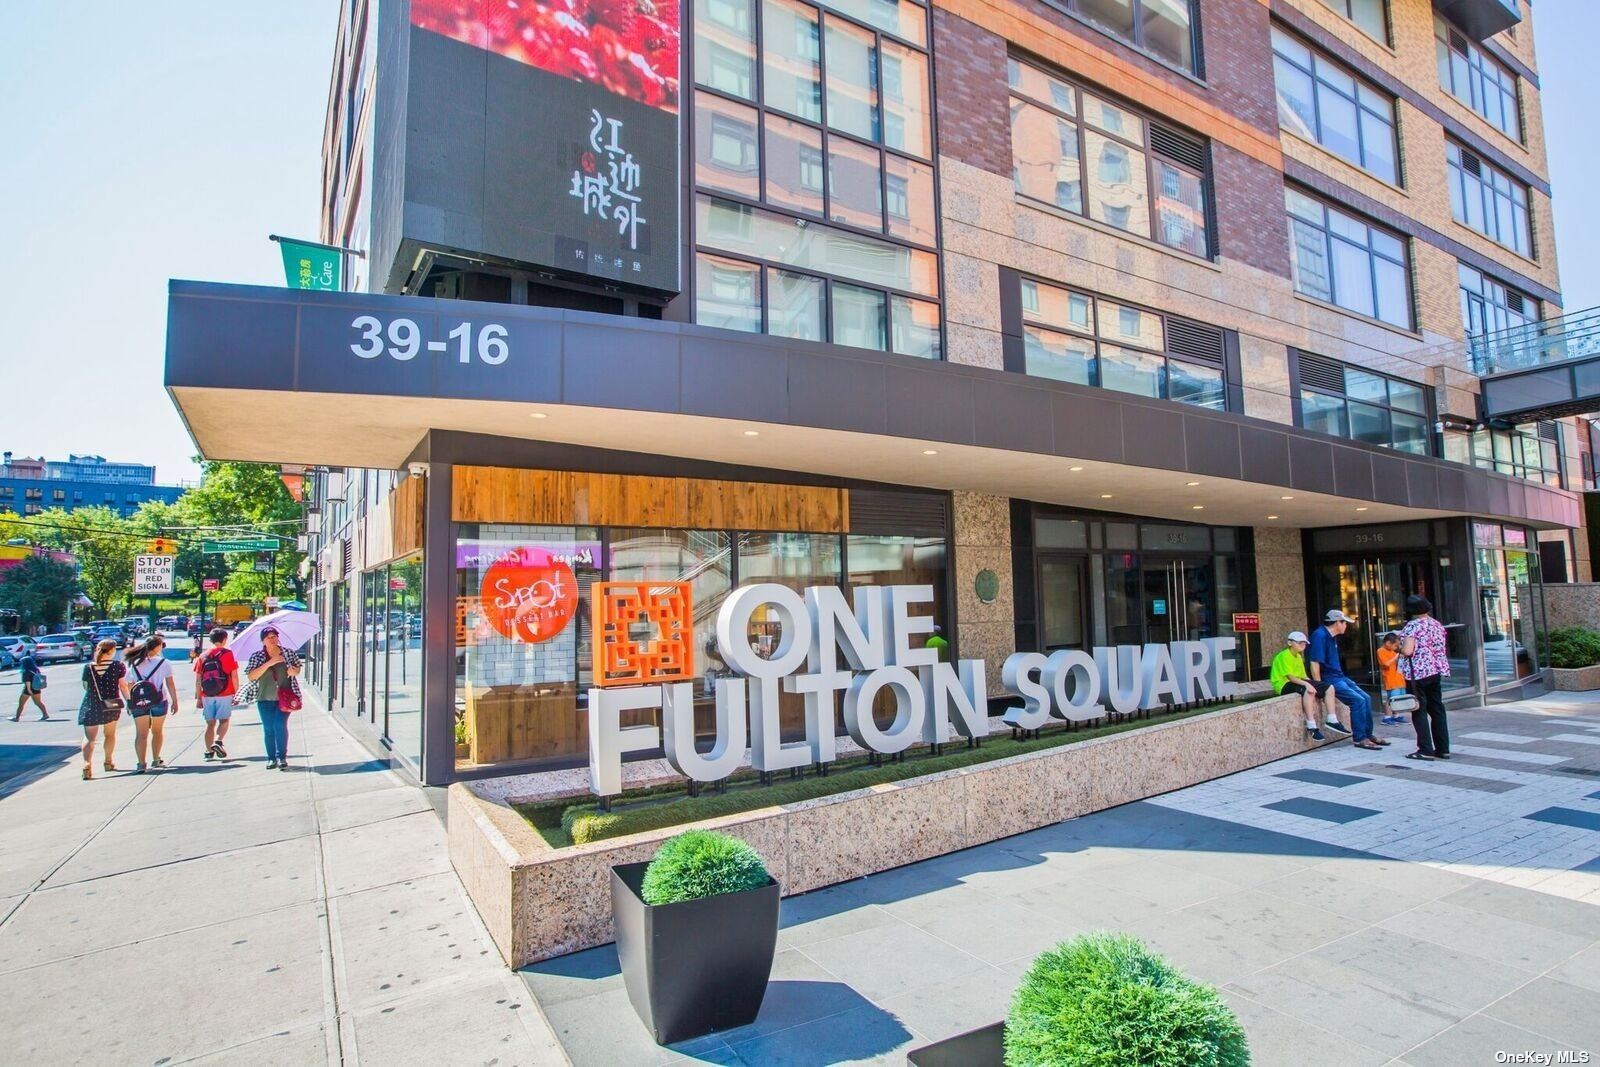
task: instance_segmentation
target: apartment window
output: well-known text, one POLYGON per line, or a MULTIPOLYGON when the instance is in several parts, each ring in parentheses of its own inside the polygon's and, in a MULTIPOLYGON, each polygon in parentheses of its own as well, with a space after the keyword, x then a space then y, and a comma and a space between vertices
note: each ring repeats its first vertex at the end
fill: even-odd
POLYGON ((1527 258, 1533 255, 1527 186, 1468 150, 1454 143, 1446 143, 1450 200, 1454 219, 1527 258))
POLYGON ((1407 251, 1400 237, 1291 188, 1286 188, 1289 235, 1295 287, 1301 294, 1404 329, 1413 328, 1407 251))
POLYGON ((1433 454, 1426 389, 1418 384, 1306 353, 1296 354, 1299 385, 1297 425, 1314 431, 1419 455, 1433 454))
POLYGON ((1275 77, 1280 125, 1297 135, 1317 143, 1386 182, 1397 185, 1399 180, 1394 100, 1332 60, 1276 27, 1272 31, 1275 77))
POLYGON ((1015 188, 1020 195, 1199 256, 1209 257, 1207 146, 1202 142, 1117 105, 1023 60, 1008 59, 1015 188))
POLYGON ((113 504, 115 500, 115 494, 111 492, 105 492, 103 495, 103 503, 107 505, 113 504))
POLYGON ((54 489, 52 492, 52 500, 56 502, 64 502, 66 498, 66 492, 62 489, 54 489))
POLYGON ((1388 44, 1388 31, 1386 5, 1385 0, 1322 0, 1323 4, 1347 18, 1371 38, 1383 44, 1388 44))
POLYGON ((1221 330, 1198 323, 1028 278, 1021 279, 1024 367, 1027 374, 1222 410, 1227 406, 1221 330))
POLYGON ((1055 6, 1076 14, 1107 32, 1182 70, 1198 74, 1196 33, 1195 0, 1052 0, 1055 6))
POLYGON ((1538 301, 1464 264, 1459 264, 1458 269, 1464 328, 1468 337, 1478 337, 1529 325, 1538 321, 1540 317, 1538 301))
POLYGON ((7 499, 14 499, 14 486, 0 486, 0 498, 7 499))
POLYGON ((1500 473, 1556 487, 1562 487, 1560 435, 1558 422, 1542 421, 1508 428, 1493 428, 1475 431, 1471 435, 1472 462, 1477 467, 1494 470, 1500 473))
POLYGON ((936 218, 925 6, 912 0, 696 0, 694 125, 696 201, 696 321, 702 324, 937 357, 940 351, 936 218))
POLYGON ((25 499, 30 500, 42 500, 42 489, 38 487, 25 487, 25 499))
POLYGON ((31 503, 26 503, 24 510, 24 514, 29 516, 41 514, 42 510, 39 504, 31 503))
POLYGON ((798 228, 792 219, 762 209, 702 195, 696 202, 697 238, 702 247, 696 258, 696 320, 699 324, 889 351, 927 358, 941 358, 937 260, 933 253, 872 239, 816 222, 798 228))
POLYGON ((1522 141, 1522 136, 1516 75, 1436 14, 1435 19, 1436 52, 1441 86, 1513 140, 1522 141))

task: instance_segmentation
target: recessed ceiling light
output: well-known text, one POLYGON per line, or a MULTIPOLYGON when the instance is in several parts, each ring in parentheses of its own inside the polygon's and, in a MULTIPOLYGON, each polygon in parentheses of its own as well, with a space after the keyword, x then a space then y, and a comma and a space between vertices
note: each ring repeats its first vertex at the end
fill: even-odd
POLYGON ((1113 498, 1113 494, 1109 493, 1104 493, 1100 494, 1100 499, 1109 499, 1113 498))
POLYGON ((1074 472, 1081 472, 1084 468, 1080 465, 1077 465, 1069 467, 1069 471, 1074 472))
POLYGON ((1275 514, 1271 514, 1265 517, 1269 520, 1276 520, 1280 517, 1275 514))
POLYGON ((933 456, 938 454, 938 450, 934 449, 926 449, 921 453, 926 456, 933 456))
POLYGON ((1358 512, 1364 512, 1370 509, 1365 506, 1359 506, 1354 509, 1358 512))
POLYGON ((760 431, 754 430, 745 430, 742 435, 749 437, 755 437, 760 435, 760 431))
POLYGON ((1193 505, 1191 510, 1204 510, 1204 505, 1193 505))
POLYGON ((1185 485, 1189 487, 1194 487, 1200 485, 1199 481, 1192 480, 1186 482, 1185 485))
POLYGON ((1293 495, 1284 495, 1279 498, 1286 501, 1294 499, 1293 495))
POLYGON ((544 419, 548 417, 547 413, 543 412, 531 412, 529 417, 536 419, 544 419))

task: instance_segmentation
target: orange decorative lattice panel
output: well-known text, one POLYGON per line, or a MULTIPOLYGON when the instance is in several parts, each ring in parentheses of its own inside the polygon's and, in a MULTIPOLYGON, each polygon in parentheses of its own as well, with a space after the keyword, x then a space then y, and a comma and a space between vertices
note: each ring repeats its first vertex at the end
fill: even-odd
POLYGON ((654 684, 692 680, 693 672, 692 600, 690 582, 604 582, 595 584, 592 595, 593 671, 594 684, 601 687, 654 684))

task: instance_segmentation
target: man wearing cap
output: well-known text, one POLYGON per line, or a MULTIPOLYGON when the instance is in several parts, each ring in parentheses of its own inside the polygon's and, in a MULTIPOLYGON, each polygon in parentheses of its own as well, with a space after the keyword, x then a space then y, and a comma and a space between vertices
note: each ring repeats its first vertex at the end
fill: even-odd
POLYGON ((1327 722, 1328 728, 1350 733, 1355 746, 1367 749, 1379 749, 1389 743, 1374 738, 1370 699, 1342 670, 1337 638, 1355 621, 1338 609, 1331 609, 1326 613, 1324 624, 1311 635, 1308 647, 1307 661, 1312 680, 1319 683, 1319 695, 1323 684, 1331 688, 1338 699, 1350 708, 1351 729, 1347 731, 1330 716, 1327 722))
POLYGON ((1318 687, 1309 679, 1303 656, 1310 640, 1302 631, 1293 631, 1287 635, 1285 648, 1276 654, 1271 664, 1270 677, 1273 690, 1278 694, 1296 694, 1300 696, 1305 718, 1305 728, 1311 740, 1320 742, 1327 739, 1318 727, 1317 717, 1318 687))

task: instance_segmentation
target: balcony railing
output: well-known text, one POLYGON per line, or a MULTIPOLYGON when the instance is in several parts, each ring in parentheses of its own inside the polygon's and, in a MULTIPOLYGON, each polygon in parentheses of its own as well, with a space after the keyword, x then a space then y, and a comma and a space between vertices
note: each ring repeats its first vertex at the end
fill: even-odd
POLYGON ((1498 332, 1469 338, 1467 344, 1469 358, 1474 372, 1481 377, 1513 370, 1530 369, 1600 354, 1600 307, 1587 310, 1498 332))
POLYGON ((1521 15, 1517 0, 1434 0, 1434 7, 1440 11, 1452 22, 1479 42, 1521 22, 1521 15))

